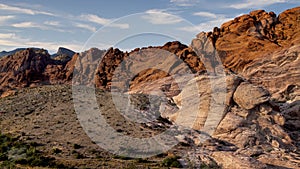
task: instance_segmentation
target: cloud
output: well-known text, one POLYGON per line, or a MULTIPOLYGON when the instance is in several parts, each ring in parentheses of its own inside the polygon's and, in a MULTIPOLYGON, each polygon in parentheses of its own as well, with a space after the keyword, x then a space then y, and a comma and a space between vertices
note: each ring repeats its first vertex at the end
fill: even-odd
POLYGON ((69 49, 73 50, 77 52, 81 51, 82 47, 82 44, 77 42, 62 42, 59 44, 56 42, 51 42, 35 41, 28 41, 25 46, 29 46, 41 48, 45 48, 45 47, 51 52, 49 53, 53 53, 61 46, 62 46, 69 49))
POLYGON ((198 0, 170 0, 170 3, 172 3, 178 6, 185 7, 193 6, 194 5, 200 1, 198 0))
POLYGON ((0 16, 0 24, 3 24, 8 20, 15 18, 15 16, 9 15, 5 16, 0 16))
POLYGON ((108 19, 102 18, 96 15, 90 14, 86 14, 88 15, 81 15, 81 18, 85 19, 85 20, 96 23, 101 25, 105 25, 110 23, 111 21, 108 19))
POLYGON ((17 28, 36 28, 45 29, 45 27, 41 25, 31 22, 20 22, 22 23, 17 23, 10 25, 17 28))
POLYGON ((13 33, 0 33, 0 39, 10 39, 15 37, 16 35, 13 33))
POLYGON ((182 19, 174 15, 167 13, 162 10, 154 9, 144 12, 147 14, 142 17, 142 18, 147 20, 151 23, 157 25, 170 24, 174 24, 182 22, 182 19))
POLYGON ((26 14, 31 15, 35 15, 39 14, 53 16, 55 15, 49 12, 34 10, 26 8, 22 8, 14 6, 12 6, 4 4, 0 4, 0 10, 13 12, 18 13, 26 14))
POLYGON ((73 32, 69 29, 56 28, 60 25, 56 25, 56 23, 48 23, 47 21, 45 22, 43 23, 45 24, 40 24, 33 22, 25 22, 15 23, 11 25, 12 27, 19 28, 35 28, 43 30, 50 30, 60 32, 73 32))
POLYGON ((82 15, 79 17, 83 20, 95 23, 101 25, 111 27, 116 27, 122 29, 127 29, 129 28, 129 24, 125 24, 113 23, 113 20, 100 17, 96 15, 92 14, 84 14, 86 15, 82 15))
POLYGON ((284 3, 288 1, 286 0, 244 0, 244 2, 230 5, 229 7, 231 8, 238 9, 243 9, 254 8, 267 6, 278 3, 284 3))
POLYGON ((213 13, 207 12, 195 12, 197 13, 193 13, 193 15, 198 16, 209 18, 217 18, 217 15, 213 13))
POLYGON ((212 31, 214 27, 220 27, 223 23, 233 19, 234 18, 224 17, 226 16, 221 16, 217 19, 211 20, 207 22, 202 23, 198 25, 192 26, 182 27, 177 29, 188 32, 191 32, 197 34, 200 32, 205 31, 205 32, 212 31))
POLYGON ((45 25, 54 26, 60 26, 60 22, 56 21, 45 21, 44 23, 45 25))
POLYGON ((92 32, 96 32, 97 30, 97 28, 89 25, 88 24, 76 23, 75 22, 74 26, 80 28, 82 28, 88 30, 92 32))
POLYGON ((53 53, 54 52, 61 46, 71 49, 75 51, 81 51, 82 47, 82 43, 78 42, 62 42, 59 44, 56 42, 39 41, 35 41, 30 39, 23 38, 13 33, 9 33, 5 34, 1 33, 0 36, 0 47, 4 46, 5 47, 10 49, 14 49, 18 47, 26 47, 24 48, 30 47, 45 48, 46 46, 47 50, 48 50, 53 53))

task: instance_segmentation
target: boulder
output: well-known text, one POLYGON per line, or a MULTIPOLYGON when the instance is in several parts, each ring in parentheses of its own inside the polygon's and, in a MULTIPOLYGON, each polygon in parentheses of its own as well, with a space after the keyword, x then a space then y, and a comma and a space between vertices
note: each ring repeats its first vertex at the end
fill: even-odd
POLYGON ((254 107, 258 105, 266 102, 269 101, 270 97, 269 92, 266 90, 260 87, 254 86, 253 84, 246 82, 242 82, 237 88, 233 96, 234 101, 240 106, 245 109, 249 110, 254 108, 254 107))
POLYGON ((172 115, 175 123, 185 125, 197 130, 207 130, 208 128, 213 129, 217 126, 227 112, 228 108, 231 103, 233 94, 236 88, 242 79, 237 76, 230 74, 226 76, 212 76, 202 75, 190 80, 179 95, 173 97, 174 103, 180 108, 175 119, 172 115))
POLYGON ((213 159, 217 162, 218 165, 225 169, 252 169, 254 168, 259 169, 263 169, 267 168, 267 166, 261 162, 253 158, 240 154, 235 154, 231 152, 225 152, 219 151, 217 152, 213 152, 212 155, 213 159))

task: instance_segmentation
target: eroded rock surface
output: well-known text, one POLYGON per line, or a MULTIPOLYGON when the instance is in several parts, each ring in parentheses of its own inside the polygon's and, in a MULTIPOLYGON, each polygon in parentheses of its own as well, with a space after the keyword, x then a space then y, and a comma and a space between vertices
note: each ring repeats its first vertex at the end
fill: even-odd
POLYGON ((270 96, 268 92, 269 91, 264 90, 263 88, 252 85, 253 84, 242 82, 237 88, 234 94, 233 100, 241 107, 248 110, 252 109, 256 106, 268 101, 269 101, 270 96))

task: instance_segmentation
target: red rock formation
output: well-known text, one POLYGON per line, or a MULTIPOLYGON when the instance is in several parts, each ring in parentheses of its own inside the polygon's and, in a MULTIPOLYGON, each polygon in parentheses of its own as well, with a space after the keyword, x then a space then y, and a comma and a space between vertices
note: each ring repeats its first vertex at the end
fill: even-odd
POLYGON ((3 58, 1 58, 0 63, 1 67, 0 68, 0 81, 2 90, 12 89, 20 87, 27 87, 34 83, 48 83, 49 78, 43 74, 47 65, 52 63, 50 56, 45 50, 26 49, 22 51, 15 53, 17 54, 7 56, 3 58))
POLYGON ((216 28, 213 32, 207 34, 215 42, 215 46, 218 51, 223 53, 220 55, 225 67, 233 70, 239 73, 243 71, 247 64, 251 63, 255 59, 261 59, 266 56, 266 55, 285 48, 290 47, 300 42, 300 21, 299 23, 300 6, 283 12, 277 18, 275 12, 268 12, 261 10, 254 11, 249 14, 238 17, 222 25, 220 29, 216 28))
MULTIPOLYGON (((220 28, 216 28, 211 32, 205 34, 216 48, 225 67, 250 79, 254 77, 258 77, 258 73, 249 70, 261 61, 271 59, 274 52, 280 53, 280 51, 287 50, 300 42, 299 34, 300 24, 299 19, 300 7, 282 12, 278 17, 272 12, 268 12, 261 10, 254 11, 249 14, 238 17, 233 20, 223 24, 220 28)), ((85 77, 81 77, 82 82, 90 83, 95 78, 94 84, 99 88, 108 89, 110 88, 112 78, 115 70, 124 59, 134 52, 141 49, 137 49, 129 53, 124 53, 120 50, 110 48, 104 56, 104 52, 96 49, 91 49, 80 54, 75 54, 71 60, 66 63, 51 59, 48 53, 43 50, 39 50, 27 49, 6 57, 0 59, 0 78, 1 86, 0 91, 4 91, 21 87, 42 84, 53 84, 70 82, 72 80, 74 67, 79 68, 79 73, 84 74, 85 77), (101 63, 96 62, 103 58, 101 63), (75 65, 78 58, 78 65, 75 65)), ((176 55, 186 63, 193 73, 199 73, 206 70, 200 59, 191 48, 179 42, 167 42, 164 46, 158 47, 148 47, 152 48, 165 50, 176 55)), ((135 78, 129 83, 133 86, 143 81, 151 81, 168 76, 167 74, 160 72, 154 73, 153 70, 146 70, 138 75, 140 76, 135 78)))

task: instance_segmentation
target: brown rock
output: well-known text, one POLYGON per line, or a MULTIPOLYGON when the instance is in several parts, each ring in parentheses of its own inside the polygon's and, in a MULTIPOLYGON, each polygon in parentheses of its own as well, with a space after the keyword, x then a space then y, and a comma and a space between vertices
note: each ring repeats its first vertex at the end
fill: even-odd
POLYGON ((12 89, 29 86, 33 82, 37 82, 46 84, 49 83, 49 78, 43 74, 47 65, 52 63, 50 56, 45 50, 35 49, 27 49, 22 51, 17 52, 13 55, 6 56, 0 59, 0 83, 2 88, 7 89, 12 89))
POLYGON ((237 88, 234 94, 233 98, 236 103, 243 108, 248 110, 252 109, 256 106, 262 103, 269 101, 270 96, 269 95, 268 91, 264 90, 264 89, 253 85, 247 82, 242 82, 237 88))
POLYGON ((231 152, 223 152, 219 151, 221 152, 213 152, 212 155, 213 159, 217 162, 218 165, 225 169, 241 168, 246 169, 250 169, 254 168, 261 169, 267 168, 267 166, 259 161, 253 158, 239 154, 234 154, 231 152))
POLYGON ((295 45, 299 42, 299 20, 300 6, 283 12, 277 18, 274 12, 268 12, 261 10, 254 11, 247 15, 243 15, 223 24, 220 29, 220 35, 216 37, 216 42, 215 46, 218 51, 223 53, 220 56, 225 66, 237 72, 241 73, 245 67, 255 59, 261 59, 265 58, 265 54, 271 53, 277 50, 282 50, 283 47, 289 47, 295 45))
POLYGON ((273 140, 272 141, 272 146, 276 148, 279 148, 280 146, 281 145, 277 142, 279 141, 273 140))
POLYGON ((259 112, 263 115, 267 115, 271 113, 272 111, 272 107, 270 105, 266 104, 263 104, 259 105, 259 112))
POLYGON ((242 126, 245 121, 244 118, 240 117, 241 116, 236 115, 232 112, 228 112, 230 113, 227 113, 223 120, 221 122, 218 126, 218 127, 214 134, 227 133, 237 129, 238 127, 242 126))
POLYGON ((224 116, 227 112, 227 108, 231 103, 232 96, 235 89, 241 80, 239 77, 232 75, 228 75, 225 77, 209 76, 203 75, 190 80, 187 84, 183 89, 181 93, 177 96, 173 97, 174 101, 177 105, 180 108, 175 122, 184 125, 191 125, 191 121, 193 123, 192 128, 199 130, 215 129, 218 125, 224 116))

